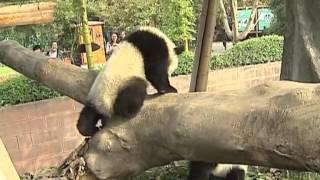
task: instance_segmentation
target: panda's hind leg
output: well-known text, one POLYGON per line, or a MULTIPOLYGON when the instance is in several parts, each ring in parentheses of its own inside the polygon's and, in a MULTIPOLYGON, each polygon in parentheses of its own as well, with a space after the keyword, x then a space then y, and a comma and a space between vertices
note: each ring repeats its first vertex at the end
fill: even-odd
POLYGON ((211 163, 196 161, 191 161, 190 163, 189 170, 189 174, 187 180, 209 180, 211 173, 212 169, 218 165, 216 164, 211 163))

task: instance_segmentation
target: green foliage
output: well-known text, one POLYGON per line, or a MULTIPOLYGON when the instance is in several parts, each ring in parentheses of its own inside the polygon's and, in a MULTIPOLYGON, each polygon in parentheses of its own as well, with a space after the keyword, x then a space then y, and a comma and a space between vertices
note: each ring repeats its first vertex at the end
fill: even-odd
POLYGON ((161 10, 160 15, 162 19, 161 24, 158 26, 162 27, 163 31, 170 37, 175 41, 181 41, 191 40, 193 36, 195 33, 195 25, 194 23, 196 19, 196 16, 195 16, 192 2, 189 0, 163 0, 160 2, 161 10))
POLYGON ((194 53, 190 52, 185 52, 178 56, 179 60, 178 64, 178 68, 174 71, 173 76, 182 75, 190 74, 192 72, 194 56, 194 53))
POLYGON ((121 1, 115 0, 99 0, 101 1, 89 0, 88 10, 89 16, 96 16, 105 21, 105 27, 110 31, 125 30, 130 31, 136 27, 148 25, 157 27, 164 31, 171 39, 179 41, 191 40, 195 32, 195 24, 194 26, 195 17, 193 7, 193 2, 189 0, 151 0, 147 1, 143 0, 125 0, 121 1))
MULTIPOLYGON (((219 69, 236 66, 241 66, 246 65, 257 64, 269 62, 279 61, 282 57, 283 37, 275 35, 265 36, 258 38, 254 38, 244 41, 237 43, 233 48, 228 50, 224 53, 220 55, 214 55, 210 61, 210 69, 219 69)), ((173 74, 173 76, 190 74, 192 72, 194 56, 194 53, 190 52, 185 52, 179 56, 179 62, 178 67, 173 74)))
POLYGON ((101 1, 90 0, 88 3, 88 12, 90 16, 97 16, 101 18, 99 19, 105 20, 105 25, 108 30, 118 30, 125 29, 129 31, 133 28, 139 25, 155 25, 158 19, 158 15, 159 5, 158 0, 152 0, 148 1, 142 0, 121 0, 123 1, 115 0, 99 0, 101 1))
POLYGON ((0 83, 0 106, 5 106, 18 104, 36 101, 44 99, 47 99, 57 97, 62 95, 42 85, 23 76, 16 76, 18 77, 11 78, 5 81, 1 82, 0 83))
POLYGON ((213 57, 210 65, 212 69, 218 69, 228 67, 255 64, 270 62, 277 61, 281 60, 282 54, 283 41, 283 37, 275 35, 269 36, 264 36, 260 38, 254 38, 244 41, 238 43, 231 49, 227 50, 224 54, 215 56, 213 57))
MULTIPOLYGON (((195 32, 195 24, 194 26, 195 17, 193 7, 195 6, 193 1, 187 0, 158 0, 151 0, 147 1, 143 0, 125 0, 121 1, 115 0, 88 0, 88 17, 96 17, 100 20, 105 21, 105 26, 107 30, 125 30, 130 31, 138 26, 145 25, 149 25, 158 27, 161 29, 173 39, 179 41, 191 40, 195 32)), ((48 50, 52 40, 58 41, 59 48, 73 49, 77 36, 74 28, 70 25, 80 22, 79 9, 79 0, 57 0, 57 5, 54 22, 42 25, 22 26, 3 28, 0 31, 0 40, 9 39, 15 40, 24 46, 31 48, 34 44, 39 44, 46 50, 48 50)), ((24 1, 14 0, 11 2, 24 2, 22 3, 38 1, 24 1)))

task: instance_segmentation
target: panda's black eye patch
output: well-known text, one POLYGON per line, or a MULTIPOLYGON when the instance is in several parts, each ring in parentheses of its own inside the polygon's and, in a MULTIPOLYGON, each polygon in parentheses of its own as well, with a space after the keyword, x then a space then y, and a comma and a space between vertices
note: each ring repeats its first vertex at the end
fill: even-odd
POLYGON ((114 104, 114 114, 121 117, 126 118, 131 118, 135 116, 140 110, 142 106, 147 94, 146 90, 147 86, 146 82, 142 79, 137 77, 133 77, 135 78, 130 79, 122 89, 118 92, 117 97, 114 104))

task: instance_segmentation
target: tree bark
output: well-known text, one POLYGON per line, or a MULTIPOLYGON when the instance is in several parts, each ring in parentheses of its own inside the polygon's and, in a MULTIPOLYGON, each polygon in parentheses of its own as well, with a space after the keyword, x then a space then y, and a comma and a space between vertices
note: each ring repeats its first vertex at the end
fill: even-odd
POLYGON ((40 82, 48 87, 57 91, 63 94, 72 98, 81 103, 85 103, 86 96, 95 78, 97 73, 93 71, 89 71, 85 69, 79 68, 73 65, 65 64, 61 61, 57 59, 51 59, 48 57, 37 53, 25 48, 16 42, 14 41, 9 40, 5 41, 0 41, 0 62, 6 65, 23 74, 29 78, 40 82))
POLYGON ((301 1, 297 0, 286 0, 286 11, 288 19, 287 24, 284 41, 284 49, 282 61, 281 75, 280 78, 282 80, 289 80, 303 82, 320 82, 320 64, 319 60, 320 56, 320 21, 319 17, 320 5, 320 1, 316 0, 301 1))
MULTIPOLYGON (((89 142, 87 151, 84 156, 86 162, 86 166, 100 178, 119 178, 138 174, 149 168, 166 164, 175 160, 185 160, 225 163, 237 163, 298 170, 320 170, 320 143, 320 118, 319 114, 320 106, 320 86, 316 84, 307 84, 282 81, 262 85, 246 90, 223 93, 201 93, 169 94, 147 100, 138 116, 130 120, 113 119, 108 126, 97 133, 89 142)), ((89 89, 94 80, 95 74, 77 67, 63 64, 30 51, 11 41, 1 41, 0 46, 0 61, 24 74, 66 94, 80 102, 84 102, 89 89)))
POLYGON ((237 8, 238 8, 237 4, 237 0, 231 0, 231 11, 232 25, 233 39, 232 37, 233 43, 234 44, 236 44, 238 40, 238 28, 237 13, 237 8))
POLYGON ((207 93, 173 94, 162 96, 154 100, 146 102, 143 109, 135 119, 119 124, 111 125, 98 133, 89 144, 89 149, 85 157, 88 166, 99 178, 116 177, 135 175, 151 167, 167 164, 172 161, 185 159, 189 160, 226 163, 237 163, 289 169, 306 170, 319 170, 319 147, 320 123, 319 114, 320 106, 319 85, 293 83, 285 82, 277 82, 272 84, 262 85, 249 90, 229 93, 207 93))
POLYGON ((224 29, 226 34, 227 34, 228 38, 233 39, 233 34, 231 29, 230 28, 228 18, 224 4, 223 0, 219 0, 219 6, 222 12, 222 17, 224 29))

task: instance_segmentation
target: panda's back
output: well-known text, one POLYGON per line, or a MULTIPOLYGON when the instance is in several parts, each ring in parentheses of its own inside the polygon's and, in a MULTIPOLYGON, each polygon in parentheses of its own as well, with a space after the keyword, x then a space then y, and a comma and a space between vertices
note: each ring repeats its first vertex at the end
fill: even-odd
POLYGON ((130 77, 130 75, 138 76, 142 78, 146 78, 144 76, 144 65, 143 58, 139 50, 129 42, 123 41, 124 42, 120 43, 106 63, 105 66, 105 70, 104 72, 106 73, 107 77, 117 77, 121 78, 130 77))

